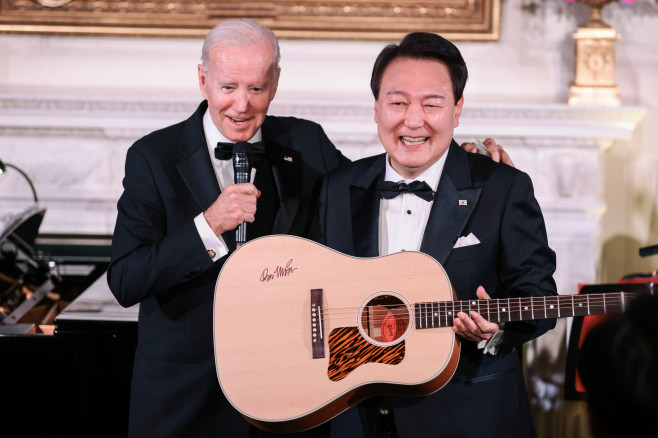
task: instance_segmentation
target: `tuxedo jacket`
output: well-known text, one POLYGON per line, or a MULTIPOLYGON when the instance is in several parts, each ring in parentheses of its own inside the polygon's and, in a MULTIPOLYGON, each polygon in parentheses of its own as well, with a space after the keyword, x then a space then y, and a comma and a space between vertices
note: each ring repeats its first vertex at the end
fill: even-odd
MULTIPOLYGON (((220 189, 209 155, 201 121, 208 104, 204 101, 189 119, 143 137, 130 147, 127 153, 123 193, 118 202, 118 215, 113 238, 108 280, 110 288, 121 305, 130 306, 139 303, 138 340, 132 381, 129 435, 137 437, 152 436, 162 437, 243 436, 248 435, 248 425, 227 402, 220 390, 215 369, 212 322, 215 285, 224 257, 216 264, 211 260, 193 222, 194 218, 209 207, 219 197, 220 189)), ((276 193, 276 213, 272 228, 273 233, 306 236, 317 207, 321 180, 326 173, 347 161, 328 139, 319 125, 305 120, 268 116, 262 126, 262 133, 271 167, 276 193)), ((230 249, 234 247, 235 232, 230 231, 222 236, 230 249)))
MULTIPOLYGON (((453 141, 450 147, 421 244, 421 251, 432 256, 443 266, 459 300, 477 299, 476 290, 481 284, 492 298, 543 296, 557 294, 554 281, 555 255, 548 245, 543 216, 534 195, 530 178, 523 172, 480 155, 465 152, 453 141), (479 244, 455 248, 458 238, 472 234, 479 240, 479 244)), ((505 323, 502 352, 494 356, 481 352, 474 342, 462 341, 460 361, 455 375, 446 387, 427 397, 395 398, 395 419, 400 436, 490 437, 501 436, 525 437, 534 435, 518 351, 519 346, 554 327, 555 319, 505 323)), ((356 257, 374 257, 379 255, 379 225, 380 201, 376 186, 385 176, 385 154, 358 160, 334 171, 328 177, 322 189, 320 219, 320 241, 333 249, 356 257)))

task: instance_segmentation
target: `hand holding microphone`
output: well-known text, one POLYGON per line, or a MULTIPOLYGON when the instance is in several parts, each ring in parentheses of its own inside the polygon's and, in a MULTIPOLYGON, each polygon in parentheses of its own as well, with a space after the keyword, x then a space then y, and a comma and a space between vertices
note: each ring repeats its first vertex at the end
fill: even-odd
POLYGON ((246 238, 246 222, 253 222, 255 218, 257 199, 261 194, 253 184, 242 184, 250 182, 251 176, 252 158, 249 154, 251 145, 247 143, 241 142, 237 147, 238 158, 234 158, 233 150, 236 145, 232 143, 220 143, 215 150, 216 159, 232 160, 235 184, 228 184, 217 199, 204 213, 204 217, 217 237, 229 230, 236 230, 237 246, 245 242, 237 235, 241 234, 246 238))

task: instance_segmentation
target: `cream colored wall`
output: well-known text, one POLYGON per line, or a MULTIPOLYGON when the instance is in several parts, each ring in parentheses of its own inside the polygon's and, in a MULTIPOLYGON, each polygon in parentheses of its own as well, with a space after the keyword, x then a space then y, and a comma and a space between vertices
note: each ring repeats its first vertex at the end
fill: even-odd
MULTIPOLYGON (((601 261, 598 269, 600 281, 614 281, 625 273, 653 271, 656 267, 658 256, 642 259, 636 254, 639 247, 658 243, 656 204, 658 158, 655 140, 658 134, 658 35, 653 31, 658 23, 658 8, 650 3, 630 5, 614 3, 604 8, 604 19, 622 35, 616 46, 616 81, 621 90, 623 104, 643 106, 649 111, 630 141, 617 141, 604 155, 603 200, 609 208, 603 216, 601 239, 601 261)), ((196 69, 201 43, 200 39, 131 38, 25 35, 0 35, 0 93, 37 95, 160 96, 191 98, 200 97, 197 86, 196 69)), ((532 14, 521 6, 530 0, 504 0, 503 5, 501 39, 497 42, 457 42, 471 71, 465 95, 466 102, 491 102, 566 103, 569 84, 573 78, 574 44, 571 35, 588 14, 585 5, 577 4, 560 16, 557 9, 564 4, 559 0, 547 0, 532 14)), ((385 42, 281 40, 282 71, 278 99, 313 98, 370 101, 368 87, 371 64, 385 42)), ((11 151, 6 144, 1 144, 0 159, 10 157, 11 151)))

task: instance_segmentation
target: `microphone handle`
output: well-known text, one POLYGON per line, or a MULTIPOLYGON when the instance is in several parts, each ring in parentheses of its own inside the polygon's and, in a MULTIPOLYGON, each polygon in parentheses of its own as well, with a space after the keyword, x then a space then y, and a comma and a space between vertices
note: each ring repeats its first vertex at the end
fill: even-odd
MULTIPOLYGON (((251 170, 251 166, 248 160, 247 148, 252 146, 244 142, 239 142, 234 145, 233 163, 234 177, 235 184, 237 184, 250 182, 251 170)), ((239 224, 239 225, 236 231, 236 250, 247 241, 247 224, 243 222, 239 224)))

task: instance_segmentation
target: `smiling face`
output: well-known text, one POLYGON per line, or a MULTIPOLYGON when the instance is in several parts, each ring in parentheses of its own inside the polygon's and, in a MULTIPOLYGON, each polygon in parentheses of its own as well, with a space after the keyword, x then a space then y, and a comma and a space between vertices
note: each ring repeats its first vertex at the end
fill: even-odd
POLYGON ((433 60, 406 58, 402 57, 392 61, 383 73, 378 97, 375 103, 375 121, 378 126, 378 136, 389 156, 391 166, 404 178, 413 179, 434 164, 447 150, 452 140, 454 129, 458 126, 463 104, 463 97, 455 104, 451 78, 448 69, 443 63, 433 60))
POLYGON ((270 104, 276 93, 280 70, 273 71, 274 60, 270 43, 246 46, 216 46, 210 49, 209 67, 206 73, 200 64, 198 70, 199 84, 202 95, 208 102, 209 112, 214 123, 222 135, 232 142, 247 141, 253 137, 264 121, 270 104))

